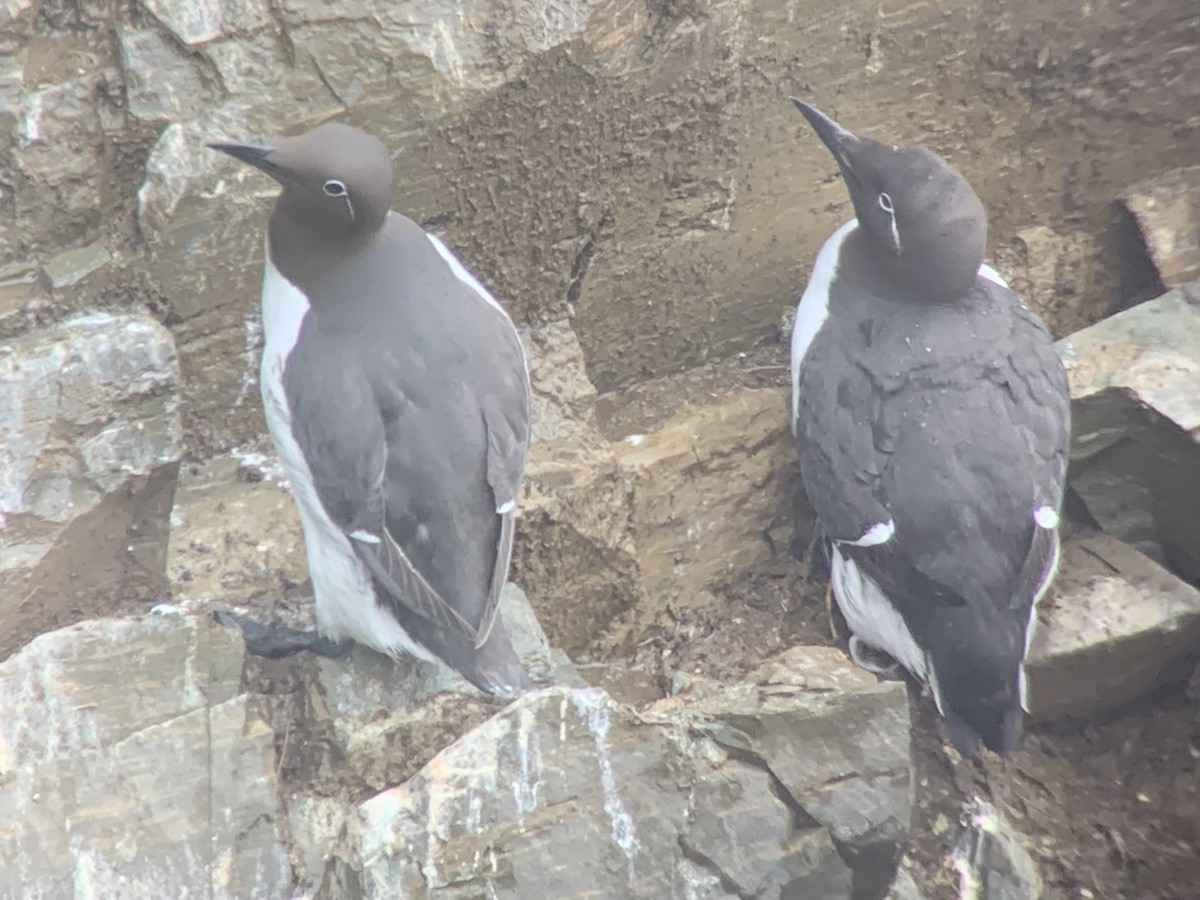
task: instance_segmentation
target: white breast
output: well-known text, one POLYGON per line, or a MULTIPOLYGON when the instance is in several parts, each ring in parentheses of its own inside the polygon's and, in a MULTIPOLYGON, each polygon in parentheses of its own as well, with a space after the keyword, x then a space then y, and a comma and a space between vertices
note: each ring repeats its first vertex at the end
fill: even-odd
POLYGON ((792 428, 794 433, 799 406, 799 378, 802 362, 815 336, 828 317, 829 299, 829 289, 837 273, 840 248, 845 239, 857 226, 857 220, 853 219, 840 227, 826 240, 817 257, 809 281, 796 309, 791 340, 792 428))
POLYGON ((292 416, 283 381, 287 357, 295 345, 310 307, 305 295, 277 270, 267 255, 262 294, 264 345, 260 374, 263 407, 268 429, 298 506, 305 537, 309 573, 314 587, 316 620, 321 633, 337 641, 348 637, 393 657, 402 650, 429 661, 434 658, 408 636, 391 615, 377 603, 369 574, 354 552, 344 531, 328 516, 317 494, 312 474, 292 430, 292 416))

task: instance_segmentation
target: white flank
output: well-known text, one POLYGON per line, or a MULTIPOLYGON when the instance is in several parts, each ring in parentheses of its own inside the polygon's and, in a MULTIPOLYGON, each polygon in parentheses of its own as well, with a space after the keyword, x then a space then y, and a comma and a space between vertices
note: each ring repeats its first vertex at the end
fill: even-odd
POLYGON ((1008 288, 1008 284, 990 264, 983 263, 978 271, 978 275, 1003 287, 1008 288))
POLYGON ((885 544, 891 539, 895 532, 894 520, 890 519, 888 521, 877 523, 870 528, 858 539, 851 541, 838 541, 837 543, 866 548, 885 544))
POLYGON ((1025 661, 1031 649, 1038 626, 1038 605, 1053 582, 1059 566, 1061 554, 1061 544, 1059 535, 1056 530, 1052 536, 1051 557, 1047 566, 1045 575, 1034 594, 1026 627, 1024 652, 1018 672, 1018 685, 1020 702, 1023 710, 1029 713, 1027 675, 1025 668, 1025 661))
POLYGON ((311 472, 291 429, 292 418, 283 380, 287 356, 295 345, 309 304, 306 297, 273 266, 268 253, 262 291, 262 315, 265 340, 260 371, 260 382, 265 416, 270 434, 296 500, 304 530, 309 571, 314 586, 316 619, 320 632, 337 641, 347 636, 386 655, 395 655, 402 650, 428 661, 433 656, 409 637, 392 616, 377 604, 369 573, 356 556, 345 533, 329 517, 317 495, 311 472))
POLYGON ((853 561, 843 556, 836 543, 832 546, 831 575, 834 594, 851 633, 864 643, 889 654, 917 678, 929 684, 940 710, 942 705, 940 691, 925 652, 919 647, 901 616, 874 580, 860 570, 853 561))
POLYGON ((799 406, 798 388, 801 365, 814 338, 828 317, 829 289, 836 275, 840 248, 846 238, 857 225, 856 219, 852 219, 837 229, 823 245, 814 264, 811 276, 796 309, 791 339, 792 429, 794 434, 799 406))

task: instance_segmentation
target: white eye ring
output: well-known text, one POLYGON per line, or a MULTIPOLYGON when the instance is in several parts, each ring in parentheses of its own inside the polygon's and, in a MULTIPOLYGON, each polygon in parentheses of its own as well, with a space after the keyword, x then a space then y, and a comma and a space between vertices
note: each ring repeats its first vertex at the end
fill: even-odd
POLYGON ((327 196, 334 197, 344 197, 347 193, 347 189, 344 183, 336 179, 330 179, 323 184, 322 189, 327 196))
POLYGON ((881 192, 878 197, 878 202, 881 209, 890 214, 894 214, 894 207, 890 195, 886 192, 881 192))

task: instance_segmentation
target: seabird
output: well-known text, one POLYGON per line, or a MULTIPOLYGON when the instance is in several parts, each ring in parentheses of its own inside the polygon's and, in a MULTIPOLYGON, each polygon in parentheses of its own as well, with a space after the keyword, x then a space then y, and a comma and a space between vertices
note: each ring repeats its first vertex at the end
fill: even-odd
POLYGON ((390 208, 396 180, 387 147, 371 135, 341 123, 328 123, 268 145, 217 142, 209 146, 268 174, 282 186, 269 221, 262 298, 264 340, 260 383, 267 426, 299 507, 314 593, 317 631, 299 631, 224 614, 221 620, 241 627, 250 652, 276 657, 307 649, 333 656, 355 641, 394 657, 403 652, 449 665, 484 692, 509 697, 531 687, 497 611, 511 558, 517 496, 526 461, 530 432, 530 387, 526 360, 517 331, 505 310, 440 240, 390 208))
POLYGON ((957 749, 974 756, 980 741, 1001 754, 1019 745, 1027 703, 1024 664, 1036 623, 1036 605, 1056 574, 1069 433, 1069 394, 1066 373, 1044 324, 985 262, 986 211, 963 175, 923 146, 898 147, 857 136, 805 102, 795 104, 838 162, 856 215, 824 243, 797 309, 791 347, 792 423, 803 482, 827 541, 833 593, 851 634, 850 650, 857 664, 887 676, 871 651, 883 651, 929 687, 957 749))

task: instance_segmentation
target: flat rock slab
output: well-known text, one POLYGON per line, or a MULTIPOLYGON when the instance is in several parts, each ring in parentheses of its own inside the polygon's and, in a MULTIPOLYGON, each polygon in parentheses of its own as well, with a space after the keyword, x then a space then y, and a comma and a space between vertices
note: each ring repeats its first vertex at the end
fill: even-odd
POLYGON ((1089 716, 1115 709, 1161 686, 1187 680, 1200 653, 1200 592, 1145 556, 1109 535, 1095 534, 1071 540, 1065 545, 1060 577, 1041 605, 1038 625, 1027 665, 1030 693, 1030 715, 1035 722, 1089 716))
POLYGON ((861 678, 838 655, 802 647, 746 684, 669 700, 640 714, 593 688, 548 688, 523 697, 437 755, 416 777, 363 803, 359 810, 362 831, 342 853, 329 884, 354 875, 367 897, 650 898, 681 896, 716 898, 845 898, 873 888, 881 894, 910 823, 912 781, 907 694, 903 686, 861 678))
POLYGON ((1200 580, 1200 408, 1200 285, 1195 283, 1121 313, 1060 341, 1058 346, 1068 370, 1072 394, 1073 431, 1069 477, 1071 487, 1098 526, 1192 580, 1200 580))
POLYGON ((52 900, 106 897, 149 897, 272 898, 286 896, 291 876, 277 833, 274 734, 248 707, 240 686, 244 650, 233 635, 200 619, 169 614, 134 620, 93 620, 40 636, 0 666, 0 896, 52 900))

